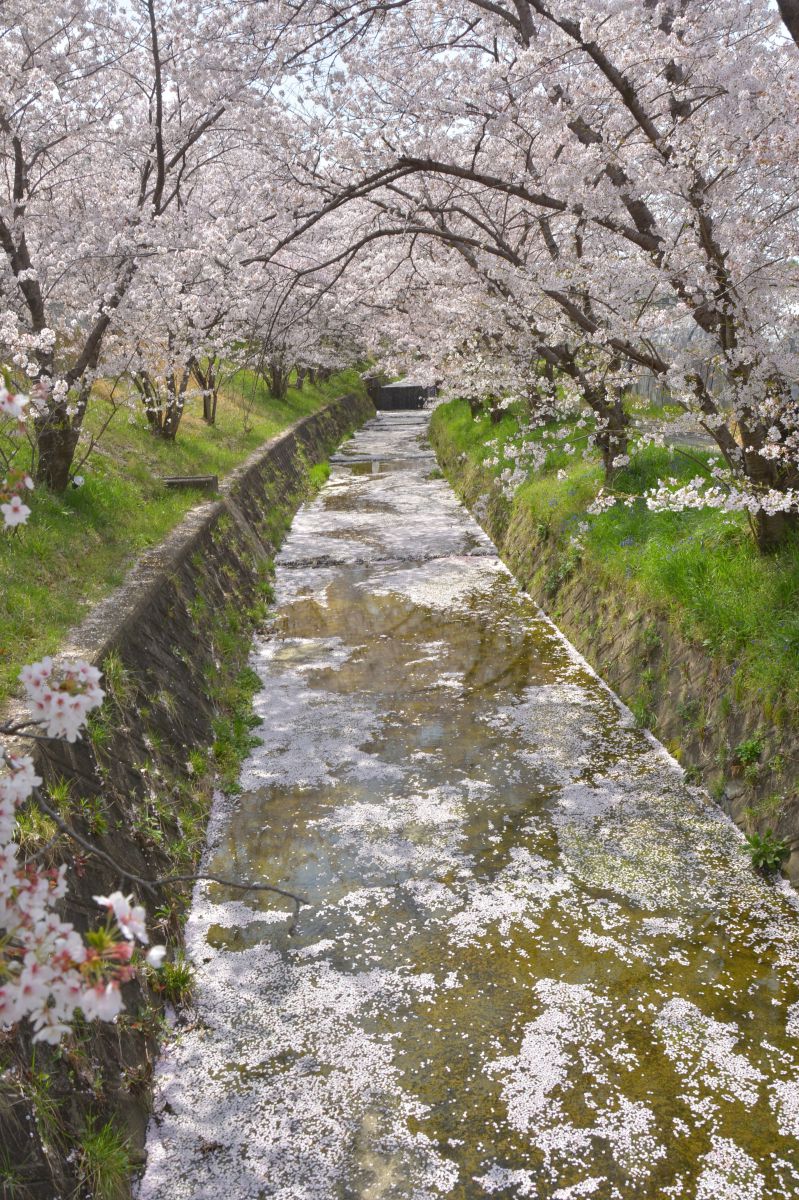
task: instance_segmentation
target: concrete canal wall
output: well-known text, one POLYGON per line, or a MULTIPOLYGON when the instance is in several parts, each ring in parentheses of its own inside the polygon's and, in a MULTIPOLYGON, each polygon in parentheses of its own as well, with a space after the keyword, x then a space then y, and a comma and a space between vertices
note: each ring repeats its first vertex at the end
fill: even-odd
MULTIPOLYGON (((88 737, 73 746, 55 742, 40 759, 46 784, 60 783, 72 825, 127 871, 150 879, 186 869, 187 858, 199 853, 216 765, 210 749, 219 740, 247 739, 246 718, 234 710, 253 632, 262 620, 271 592, 271 560, 299 504, 309 494, 309 471, 375 411, 364 395, 348 394, 302 420, 258 450, 222 484, 219 498, 196 506, 162 544, 145 554, 115 593, 97 606, 61 649, 62 658, 82 657, 104 669, 107 700, 88 737), (206 760, 207 771, 186 764, 206 760)), ((62 1048, 33 1047, 22 1037, 1 1047, 3 1074, 0 1090, 0 1143, 19 1180, 20 1196, 48 1198, 75 1194, 87 1131, 110 1121, 128 1143, 133 1166, 140 1159, 149 1106, 150 1078, 165 996, 130 983, 126 1011, 115 1026, 89 1025, 62 1048), (42 1120, 43 1104, 58 1117, 54 1125, 42 1120)), ((71 864, 68 917, 81 927, 98 919, 92 895, 131 885, 113 869, 65 844, 62 857, 71 864)), ((179 939, 181 911, 189 897, 163 892, 162 932, 179 939)), ((151 915, 160 900, 144 895, 151 915)))

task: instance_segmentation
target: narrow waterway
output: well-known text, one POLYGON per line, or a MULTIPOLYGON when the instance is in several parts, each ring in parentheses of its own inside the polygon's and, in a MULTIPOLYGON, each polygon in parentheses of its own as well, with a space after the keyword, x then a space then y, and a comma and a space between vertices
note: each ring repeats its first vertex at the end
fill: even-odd
POLYGON ((413 1200, 532 1197, 555 1200, 756 1200, 799 1196, 799 920, 788 885, 774 889, 751 874, 735 829, 631 718, 506 572, 493 547, 435 470, 422 414, 383 414, 345 445, 320 496, 299 514, 279 559, 275 624, 255 647, 262 743, 245 766, 242 795, 214 810, 207 868, 272 883, 308 898, 299 915, 271 895, 198 887, 187 933, 197 975, 196 1007, 176 1029, 160 1063, 141 1200, 413 1200))

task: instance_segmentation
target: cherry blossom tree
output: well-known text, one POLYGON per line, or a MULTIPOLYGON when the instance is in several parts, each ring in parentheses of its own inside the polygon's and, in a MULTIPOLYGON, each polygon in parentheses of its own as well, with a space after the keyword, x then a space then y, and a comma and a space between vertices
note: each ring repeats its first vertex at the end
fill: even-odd
MULTIPOLYGON (((711 486, 673 496, 674 505, 717 503, 747 511, 764 550, 778 543, 797 523, 797 409, 793 398, 797 224, 795 122, 799 57, 767 0, 694 2, 682 7, 597 0, 588 6, 562 0, 466 1, 448 6, 415 0, 394 7, 365 3, 287 6, 296 17, 319 28, 314 50, 303 58, 305 76, 316 88, 306 116, 307 130, 326 139, 325 154, 306 159, 308 185, 320 195, 316 213, 307 212, 305 229, 349 203, 363 216, 363 197, 381 196, 381 229, 360 230, 361 240, 395 227, 395 236, 414 237, 434 213, 463 247, 520 266, 530 292, 543 291, 580 332, 604 371, 640 367, 661 377, 688 417, 718 443, 723 465, 711 486), (716 393, 707 387, 709 361, 724 382, 716 393), (694 339, 684 337, 687 322, 698 332, 694 339)), ((665 485, 658 502, 669 503, 665 485)), ((790 28, 790 4, 782 12, 790 28)))
POLYGON ((56 7, 13 0, 4 10, 4 71, 0 91, 0 250, 0 305, 3 354, 35 396, 36 479, 59 491, 66 485, 94 379, 110 368, 103 355, 109 333, 122 312, 142 267, 163 248, 162 228, 177 209, 186 221, 203 220, 208 206, 193 207, 199 184, 213 175, 223 190, 233 182, 224 169, 225 156, 251 139, 268 142, 269 51, 261 43, 248 5, 208 6, 181 0, 138 0, 120 7, 109 0, 70 0, 56 7))

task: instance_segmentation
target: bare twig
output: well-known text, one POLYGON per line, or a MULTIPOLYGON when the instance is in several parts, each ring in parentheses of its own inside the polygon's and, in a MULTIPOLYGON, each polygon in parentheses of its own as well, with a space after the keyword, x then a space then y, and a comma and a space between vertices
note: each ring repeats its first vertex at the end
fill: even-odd
POLYGON ((139 875, 123 867, 110 855, 82 836, 64 820, 59 813, 44 800, 39 790, 35 788, 33 795, 40 807, 56 824, 61 831, 66 834, 87 852, 104 862, 121 876, 140 886, 154 896, 157 890, 175 884, 202 881, 212 882, 244 892, 253 891, 267 891, 292 901, 295 907, 295 915, 299 913, 300 907, 310 903, 307 899, 274 885, 252 882, 239 882, 214 875, 201 873, 167 876, 151 879, 139 875))

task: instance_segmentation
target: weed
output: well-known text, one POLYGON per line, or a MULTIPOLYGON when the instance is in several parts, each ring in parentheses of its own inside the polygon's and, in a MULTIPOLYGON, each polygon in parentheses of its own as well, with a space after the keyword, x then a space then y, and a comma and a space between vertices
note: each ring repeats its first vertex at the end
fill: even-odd
POLYGON ((754 801, 746 806, 743 813, 748 828, 752 828, 766 821, 774 822, 781 816, 785 809, 787 801, 785 796, 778 793, 773 793, 768 796, 754 801))
POLYGON ((744 778, 749 785, 754 785, 760 777, 760 764, 757 762, 751 762, 746 764, 743 772, 744 778))
POLYGON ((54 865, 63 846, 64 841, 54 820, 44 813, 35 802, 32 801, 17 813, 15 838, 22 854, 23 859, 31 857, 35 854, 40 856, 46 865, 54 865))
POLYGON ((156 989, 160 991, 166 1000, 177 1006, 186 1005, 191 998, 195 984, 195 978, 194 971, 191 965, 182 954, 178 954, 173 962, 165 961, 157 973, 157 981, 154 985, 156 989))
POLYGON ((48 785, 48 794, 50 799, 51 805, 57 809, 61 815, 67 815, 70 810, 70 800, 71 782, 69 779, 62 778, 53 782, 48 785))
POLYGON ((43 1144, 51 1147, 58 1146, 63 1143, 65 1132, 61 1105, 53 1092, 52 1079, 48 1071, 37 1068, 35 1052, 27 1078, 27 1089, 30 1096, 37 1129, 43 1144))
POLYGON ((758 871, 764 874, 772 874, 778 872, 783 862, 790 856, 790 848, 787 840, 777 838, 772 829, 767 829, 763 835, 753 833, 746 838, 746 845, 753 867, 758 871))
POLYGON ((645 627, 642 637, 643 643, 647 651, 652 652, 661 645, 662 639, 660 631, 656 625, 650 625, 645 627))
POLYGON ((629 702, 629 707, 635 720, 636 725, 640 728, 652 728, 655 723, 654 715, 650 709, 650 701, 648 696, 643 696, 639 695, 629 702))
POLYGON ((152 1081, 153 1070, 151 1061, 145 1061, 137 1064, 126 1066, 121 1073, 121 1077, 127 1091, 133 1095, 146 1093, 152 1081))
POLYGON ((87 1188, 94 1200, 124 1200, 129 1194, 129 1177, 131 1168, 128 1142, 109 1120, 98 1127, 93 1120, 87 1125, 78 1150, 78 1172, 81 1184, 87 1188))
POLYGON ((118 651, 110 651, 102 662, 103 678, 103 684, 108 695, 118 707, 122 707, 129 701, 131 689, 129 674, 118 651))
POLYGON ((0 1147, 0 1200, 21 1200, 26 1194, 30 1194, 25 1186, 23 1178, 13 1162, 8 1151, 0 1147))
POLYGON ((113 729, 108 704, 104 703, 100 709, 90 713, 87 719, 86 726, 89 738, 95 748, 101 750, 109 744, 113 735, 113 729))
POLYGON ((676 707, 676 711, 682 720, 689 724, 693 724, 698 719, 701 709, 701 704, 698 699, 693 697, 683 701, 679 702, 676 707))
POLYGON ((719 778, 711 783, 709 790, 712 797, 717 803, 721 803, 723 801, 725 792, 725 784, 723 778, 719 778))
POLYGON ((90 832, 95 836, 101 836, 108 832, 109 824, 107 816, 105 812, 103 798, 96 796, 80 798, 75 805, 75 810, 83 819, 86 823, 90 832))
POLYGON ((213 754, 223 789, 232 794, 238 789, 238 777, 241 764, 251 749, 260 743, 251 731, 260 723, 252 708, 252 699, 261 687, 260 677, 250 668, 245 667, 217 698, 224 712, 213 723, 215 738, 213 746, 213 754))
POLYGON ((309 491, 316 492, 322 487, 329 477, 330 473, 330 466, 328 462, 323 462, 309 467, 307 471, 307 475, 309 483, 309 491))
POLYGON ((734 757, 737 762, 744 766, 752 766, 758 763, 763 752, 764 744, 762 737, 757 735, 738 743, 734 751, 734 757))
POLYGON ((193 775, 202 775, 206 768, 207 764, 206 751, 198 749, 194 749, 189 752, 188 759, 188 765, 191 769, 189 773, 193 775))

